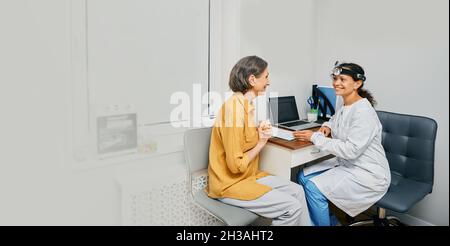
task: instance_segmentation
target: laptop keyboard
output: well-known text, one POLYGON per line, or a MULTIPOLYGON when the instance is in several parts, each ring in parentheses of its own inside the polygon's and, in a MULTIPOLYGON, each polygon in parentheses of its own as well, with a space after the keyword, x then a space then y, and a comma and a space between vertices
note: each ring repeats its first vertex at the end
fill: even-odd
POLYGON ((289 127, 295 126, 302 125, 310 123, 306 121, 295 121, 297 122, 286 123, 280 124, 287 127, 289 127))

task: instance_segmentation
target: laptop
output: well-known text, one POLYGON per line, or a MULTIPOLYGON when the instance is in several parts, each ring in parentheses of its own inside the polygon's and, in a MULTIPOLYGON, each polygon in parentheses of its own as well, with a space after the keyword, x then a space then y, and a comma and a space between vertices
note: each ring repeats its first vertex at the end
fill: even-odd
POLYGON ((295 131, 298 130, 303 130, 316 127, 320 127, 322 125, 317 122, 309 122, 305 120, 300 120, 297 108, 296 101, 294 96, 288 96, 284 97, 277 97, 269 98, 269 103, 270 117, 273 124, 277 127, 295 131))

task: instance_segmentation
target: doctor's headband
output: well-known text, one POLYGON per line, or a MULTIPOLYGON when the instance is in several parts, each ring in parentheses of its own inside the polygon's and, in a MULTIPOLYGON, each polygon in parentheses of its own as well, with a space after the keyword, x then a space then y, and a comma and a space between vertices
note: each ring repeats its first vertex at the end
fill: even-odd
POLYGON ((335 66, 332 71, 332 76, 343 75, 348 75, 352 77, 352 78, 356 80, 360 80, 365 81, 366 79, 366 77, 364 75, 352 70, 351 68, 345 66, 337 61, 336 60, 335 66))

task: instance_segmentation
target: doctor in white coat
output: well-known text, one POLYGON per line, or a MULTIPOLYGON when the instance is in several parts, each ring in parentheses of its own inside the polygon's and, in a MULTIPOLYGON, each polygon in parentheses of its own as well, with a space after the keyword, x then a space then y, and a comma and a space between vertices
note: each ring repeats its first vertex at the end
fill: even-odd
POLYGON ((369 92, 362 89, 365 79, 364 71, 359 65, 352 63, 336 64, 332 75, 334 87, 338 96, 342 96, 344 104, 328 122, 324 123, 316 133, 308 130, 294 132, 294 136, 298 139, 311 142, 322 151, 327 151, 336 157, 309 167, 298 173, 298 181, 304 188, 309 211, 313 224, 319 226, 333 225, 328 206, 328 200, 352 217, 364 211, 381 199, 388 189, 391 180, 389 166, 381 143, 382 133, 382 126, 373 107, 375 101, 369 92), (326 138, 331 133, 332 138, 326 138))

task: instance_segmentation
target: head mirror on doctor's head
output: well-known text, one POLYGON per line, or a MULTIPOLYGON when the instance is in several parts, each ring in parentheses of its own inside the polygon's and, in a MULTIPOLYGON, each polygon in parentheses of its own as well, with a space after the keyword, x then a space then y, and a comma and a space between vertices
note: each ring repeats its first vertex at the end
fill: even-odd
POLYGON ((339 61, 336 61, 335 63, 335 67, 333 68, 331 76, 334 78, 335 76, 342 75, 348 75, 352 77, 355 81, 360 80, 365 81, 366 79, 365 75, 353 70, 351 64, 347 64, 350 66, 346 66, 346 63, 339 63, 339 61))
POLYGON ((332 75, 335 75, 336 76, 341 74, 342 70, 343 69, 339 67, 335 67, 332 71, 332 75))

